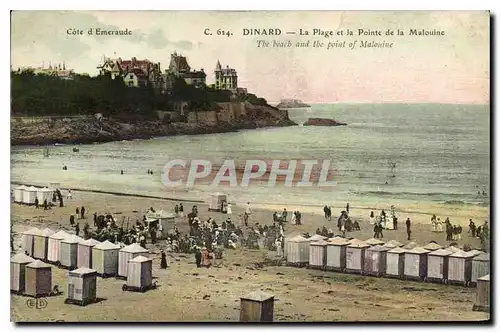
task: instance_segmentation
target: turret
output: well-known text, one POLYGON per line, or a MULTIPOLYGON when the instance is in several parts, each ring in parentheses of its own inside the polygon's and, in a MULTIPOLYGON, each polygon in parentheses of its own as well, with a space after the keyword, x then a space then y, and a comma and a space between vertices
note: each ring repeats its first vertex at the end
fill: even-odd
POLYGON ((215 71, 217 72, 222 70, 221 65, 219 60, 217 60, 216 68, 215 71))

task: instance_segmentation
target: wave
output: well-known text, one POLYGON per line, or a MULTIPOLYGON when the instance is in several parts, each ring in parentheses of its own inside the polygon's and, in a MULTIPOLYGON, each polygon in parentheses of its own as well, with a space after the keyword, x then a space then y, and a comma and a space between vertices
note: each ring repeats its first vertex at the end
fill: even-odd
POLYGON ((394 195, 403 196, 427 196, 434 197, 439 196, 460 197, 464 197, 464 198, 473 196, 473 194, 461 193, 456 193, 434 192, 402 192, 396 191, 392 192, 386 191, 363 191, 365 192, 354 191, 353 194, 363 196, 373 195, 382 196, 396 196, 394 195))

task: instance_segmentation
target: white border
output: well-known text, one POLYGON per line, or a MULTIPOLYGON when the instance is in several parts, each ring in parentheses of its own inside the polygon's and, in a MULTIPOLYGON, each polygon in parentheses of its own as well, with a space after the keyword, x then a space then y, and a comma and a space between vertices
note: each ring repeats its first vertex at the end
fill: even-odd
MULTIPOLYGON (((232 10, 490 10, 498 15, 498 2, 482 0, 451 2, 452 6, 446 6, 434 0, 421 0, 409 2, 399 1, 344 1, 310 0, 302 2, 272 2, 268 0, 237 1, 223 0, 212 1, 202 0, 180 1, 156 1, 146 0, 136 1, 132 3, 124 2, 113 4, 100 0, 90 0, 75 2, 56 0, 47 0, 43 1, 16 1, 13 8, 2 8, 2 14, 0 34, 4 51, 1 54, 4 71, 2 78, 2 116, 4 120, 0 122, 1 145, 0 150, 4 158, 0 164, 1 180, 0 200, 4 235, 3 266, 7 269, 9 258, 8 240, 10 213, 10 142, 10 86, 7 62, 10 62, 10 29, 10 9, 21 10, 59 9, 70 10, 232 10)), ((10 323, 10 294, 7 287, 9 277, 8 273, 0 274, 3 295, 0 299, 1 303, 2 327, 10 330, 15 328, 14 324, 10 323)), ((341 327, 337 326, 285 326, 277 327, 285 329, 298 328, 305 329, 314 328, 343 329, 358 329, 370 327, 368 324, 362 327, 350 326, 341 327)), ((390 329, 401 329, 401 326, 387 327, 378 326, 372 328, 380 331, 390 329)), ((405 326, 404 329, 424 329, 428 326, 405 326)), ((497 212, 490 224, 497 223, 497 212)), ((48 330, 52 329, 56 326, 38 327, 48 330)), ((4 0, 1 5, 3 7, 11 3, 4 0)), ((498 44, 498 33, 495 37, 495 44, 498 44)), ((500 238, 499 233, 495 232, 496 239, 500 238)), ((73 327, 59 327, 68 330, 73 327)), ((165 327, 171 330, 179 327, 165 327)), ((268 326, 258 329, 267 329, 272 328, 268 326)), ((497 154, 499 144, 495 144, 497 154)), ((140 326, 131 326, 130 328, 136 329, 140 326)), ((455 329, 460 326, 446 328, 455 329)), ((472 329, 468 325, 463 328, 472 329)), ((185 326, 191 329, 195 326, 185 326)), ((211 327, 203 326, 205 330, 211 327)), ((124 329, 125 325, 117 328, 124 329)), ((166 328, 161 325, 157 328, 166 328)), ((94 327, 100 330, 103 327, 94 327)), ((91 325, 84 328, 92 328, 91 325)), ((155 327, 143 327, 149 329, 155 327)), ((234 326, 229 328, 238 328, 234 326)))

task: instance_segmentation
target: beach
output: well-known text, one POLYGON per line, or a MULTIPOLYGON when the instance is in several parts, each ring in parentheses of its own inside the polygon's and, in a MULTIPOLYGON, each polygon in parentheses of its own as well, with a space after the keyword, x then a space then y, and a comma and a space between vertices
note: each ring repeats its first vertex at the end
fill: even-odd
MULTIPOLYGON (((37 321, 117 321, 239 321, 239 298, 257 289, 276 295, 274 321, 420 321, 485 320, 489 318, 489 314, 471 311, 476 289, 461 286, 441 285, 363 276, 281 266, 263 266, 254 264, 263 262, 265 257, 273 254, 264 249, 252 250, 241 248, 225 250, 223 259, 218 261, 217 267, 205 268, 196 268, 193 254, 172 254, 168 256, 168 270, 160 270, 159 249, 165 245, 163 240, 153 248, 148 244, 153 261, 153 274, 160 287, 143 294, 122 291, 121 287, 124 282, 113 278, 105 279, 97 278, 97 296, 105 300, 85 307, 64 304, 65 294, 48 298, 46 308, 37 310, 26 305, 27 297, 11 295, 11 319, 16 322, 37 321)), ((120 224, 132 224, 150 208, 172 211, 177 202, 160 199, 118 196, 72 190, 73 200, 65 200, 65 207, 55 207, 46 211, 12 203, 11 211, 16 250, 21 246, 20 232, 32 227, 70 230, 69 217, 77 207, 85 206, 89 219, 77 220, 81 228, 87 220, 92 225, 92 213, 112 213, 120 224)), ((308 232, 313 235, 316 229, 325 225, 337 234, 336 217, 329 222, 325 220, 320 209, 315 210, 301 209, 303 225, 285 225, 285 236, 308 232)), ((445 234, 432 232, 426 213, 408 215, 413 219, 412 239, 423 246, 431 240, 446 246, 445 234)), ((368 223, 369 211, 351 206, 351 213, 354 219, 360 220, 361 231, 350 232, 347 236, 365 240, 373 237, 373 226, 368 223)), ((273 206, 270 210, 252 206, 251 223, 272 224, 273 206)), ((218 223, 224 221, 228 216, 217 212, 208 212, 208 204, 183 202, 186 211, 190 211, 192 204, 198 205, 201 219, 205 220, 212 215, 218 223)), ((465 219, 474 214, 478 224, 482 224, 479 214, 485 218, 489 209, 477 207, 477 210, 457 209, 443 211, 465 219)), ((398 231, 385 230, 383 241, 394 239, 406 244, 405 215, 401 215, 398 231)), ((53 285, 57 284, 63 292, 67 293, 67 271, 53 266, 53 285)), ((479 239, 470 237, 465 226, 459 245, 469 244, 473 247, 480 247, 479 239)), ((187 218, 175 218, 181 232, 188 231, 187 218)), ((233 205, 233 221, 243 210, 243 206, 233 205)), ((333 209, 333 217, 338 215, 341 207, 333 209)), ((287 211, 293 211, 297 206, 287 206, 287 211)), ((418 210, 418 206, 409 206, 404 208, 418 210)))

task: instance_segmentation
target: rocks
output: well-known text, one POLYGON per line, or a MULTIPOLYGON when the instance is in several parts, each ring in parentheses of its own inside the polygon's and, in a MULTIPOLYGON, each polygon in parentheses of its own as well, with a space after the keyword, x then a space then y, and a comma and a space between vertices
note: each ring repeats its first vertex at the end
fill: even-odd
POLYGON ((340 122, 332 119, 320 118, 310 118, 302 125, 305 126, 344 126, 348 124, 340 122))

